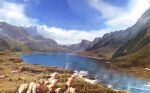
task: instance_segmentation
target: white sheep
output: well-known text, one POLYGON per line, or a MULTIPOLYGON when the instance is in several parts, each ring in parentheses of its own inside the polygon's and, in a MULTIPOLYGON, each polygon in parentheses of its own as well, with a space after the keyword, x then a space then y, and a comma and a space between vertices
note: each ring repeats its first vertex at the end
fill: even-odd
POLYGON ((58 81, 57 79, 54 79, 52 80, 50 85, 47 85, 48 88, 50 92, 55 91, 56 85, 58 81))
POLYGON ((76 89, 71 87, 67 89, 66 93, 76 93, 76 89))
POLYGON ((19 87, 17 93, 25 93, 27 89, 29 84, 25 83, 27 84, 23 84, 19 86, 21 87, 19 87))
POLYGON ((58 88, 54 91, 57 93, 61 93, 61 88, 58 88))
POLYGON ((32 93, 33 86, 35 85, 35 82, 30 82, 28 89, 26 93, 32 93))
POLYGON ((32 93, 36 93, 37 85, 36 83, 35 83, 32 88, 32 93))
POLYGON ((69 80, 66 82, 66 84, 68 87, 68 89, 71 85, 74 79, 74 78, 71 77, 67 79, 69 80))

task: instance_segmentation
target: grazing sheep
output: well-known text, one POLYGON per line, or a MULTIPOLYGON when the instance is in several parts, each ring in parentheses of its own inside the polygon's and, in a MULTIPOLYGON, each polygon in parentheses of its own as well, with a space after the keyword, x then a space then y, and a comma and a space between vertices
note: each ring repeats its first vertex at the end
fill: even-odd
POLYGON ((10 71, 10 73, 18 73, 20 71, 16 70, 12 70, 14 71, 10 71))
POLYGON ((63 93, 61 88, 58 88, 54 91, 57 93, 63 93))
POLYGON ((57 79, 53 79, 51 83, 51 85, 56 85, 58 81, 57 79))
POLYGON ((57 79, 53 79, 50 85, 47 85, 48 89, 49 89, 50 93, 53 92, 55 92, 56 86, 56 85, 58 81, 57 79))
POLYGON ((66 93, 76 93, 76 89, 71 87, 67 89, 66 93))
POLYGON ((43 93, 44 90, 46 86, 44 84, 44 79, 40 79, 36 85, 36 92, 39 93, 43 93))
POLYGON ((28 88, 29 84, 26 83, 26 84, 19 85, 21 86, 19 87, 17 93, 26 93, 26 92, 28 88))
POLYGON ((49 81, 45 79, 44 80, 44 84, 45 86, 49 84, 49 81))
POLYGON ((35 82, 30 82, 28 89, 26 93, 32 93, 33 86, 35 85, 35 82))
POLYGON ((52 79, 58 78, 57 77, 58 73, 56 72, 54 72, 54 73, 50 75, 52 79))
POLYGON ((51 93, 55 92, 56 88, 56 86, 54 85, 47 85, 48 88, 50 93, 51 93))
POLYGON ((57 88, 55 91, 55 93, 66 93, 66 92, 68 88, 68 86, 67 85, 63 85, 61 88, 57 88))
POLYGON ((58 80, 56 79, 52 77, 53 78, 49 78, 48 81, 51 85, 55 80, 58 80))
POLYGON ((27 93, 43 93, 44 90, 46 86, 44 84, 44 79, 40 79, 37 83, 33 82, 30 83, 29 86, 27 93))
POLYGON ((69 80, 66 82, 66 84, 68 87, 68 89, 71 85, 74 79, 74 78, 71 77, 67 79, 69 80))
POLYGON ((2 79, 6 77, 5 75, 0 75, 0 79, 2 79))
POLYGON ((75 73, 70 76, 73 78, 74 78, 78 76, 78 75, 79 74, 75 73))
POLYGON ((32 93, 38 93, 36 92, 37 88, 37 84, 35 83, 32 88, 32 93))

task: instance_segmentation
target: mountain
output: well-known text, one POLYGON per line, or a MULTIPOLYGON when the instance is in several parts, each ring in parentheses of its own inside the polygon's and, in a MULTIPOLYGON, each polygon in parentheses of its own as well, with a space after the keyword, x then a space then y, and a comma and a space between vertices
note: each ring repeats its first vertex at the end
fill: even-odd
POLYGON ((10 49, 10 46, 8 42, 2 38, 1 37, 0 35, 0 51, 6 50, 10 49))
POLYGON ((88 50, 94 50, 100 48, 108 47, 109 48, 118 48, 122 46, 124 44, 129 40, 134 37, 143 29, 150 26, 150 15, 149 17, 150 13, 150 7, 138 20, 132 27, 128 28, 125 30, 118 31, 105 34, 103 37, 98 39, 97 41, 98 42, 91 45, 91 46, 86 49, 86 50, 90 51, 88 50))
POLYGON ((76 44, 69 45, 68 47, 70 51, 83 51, 89 47, 90 44, 91 46, 91 41, 86 40, 82 40, 80 43, 76 44))
MULTIPOLYGON (((0 22, 0 36, 1 44, 4 43, 5 43, 5 47, 7 44, 7 48, 9 45, 11 49, 14 50, 20 50, 18 51, 24 50, 41 51, 56 51, 63 50, 64 48, 57 44, 58 43, 54 40, 49 38, 46 38, 40 35, 37 30, 36 27, 24 27, 11 25, 7 23, 3 22, 0 22)), ((4 46, 1 45, 2 49, 4 46)))
POLYGON ((136 37, 130 40, 124 45, 117 50, 113 56, 112 62, 120 67, 140 67, 149 68, 150 66, 149 61, 150 63, 150 26, 149 28, 143 29, 143 31, 139 33, 136 37))
POLYGON ((113 58, 119 57, 122 56, 128 55, 135 52, 144 47, 150 43, 150 27, 146 28, 140 31, 141 32, 137 34, 137 36, 129 40, 127 43, 122 46, 114 53, 113 58))

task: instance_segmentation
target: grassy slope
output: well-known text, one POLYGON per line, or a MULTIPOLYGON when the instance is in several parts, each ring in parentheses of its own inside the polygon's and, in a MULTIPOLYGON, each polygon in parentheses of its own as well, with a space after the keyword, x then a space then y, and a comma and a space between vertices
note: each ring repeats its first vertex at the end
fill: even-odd
POLYGON ((129 67, 136 66, 145 67, 149 67, 150 63, 149 65, 150 59, 150 28, 147 28, 145 29, 141 32, 134 38, 130 40, 124 45, 119 49, 116 52, 113 56, 115 59, 113 60, 119 64, 122 64, 122 67, 124 63, 124 66, 128 67, 129 65, 129 67))
POLYGON ((137 51, 142 48, 150 42, 150 28, 145 28, 147 29, 144 29, 134 38, 130 40, 116 51, 113 56, 113 58, 114 58, 127 55, 131 54, 137 51))
POLYGON ((111 68, 115 70, 119 71, 123 73, 131 74, 137 76, 139 78, 146 79, 150 79, 150 71, 145 68, 150 68, 150 62, 149 64, 150 60, 150 43, 149 43, 137 51, 131 54, 124 56, 114 59, 112 59, 112 61, 111 68))
POLYGON ((150 43, 149 43, 137 51, 131 54, 121 57, 119 57, 119 58, 112 60, 116 62, 116 64, 121 65, 119 66, 132 67, 136 66, 145 67, 150 67, 150 62, 149 64, 150 60, 150 43))
POLYGON ((95 50, 89 51, 85 51, 77 53, 80 55, 89 56, 102 58, 109 59, 111 58, 116 49, 112 48, 100 48, 95 50))

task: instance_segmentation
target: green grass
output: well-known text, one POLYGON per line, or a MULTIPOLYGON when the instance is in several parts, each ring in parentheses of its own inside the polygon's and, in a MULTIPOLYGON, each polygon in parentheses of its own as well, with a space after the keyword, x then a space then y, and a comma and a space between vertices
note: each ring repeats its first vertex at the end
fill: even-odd
POLYGON ((128 55, 133 53, 142 48, 150 42, 150 28, 145 28, 147 29, 144 29, 134 38, 130 40, 116 51, 113 55, 113 58, 116 58, 122 56, 128 55))

